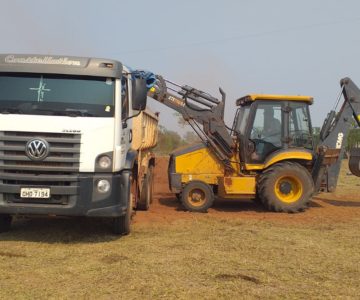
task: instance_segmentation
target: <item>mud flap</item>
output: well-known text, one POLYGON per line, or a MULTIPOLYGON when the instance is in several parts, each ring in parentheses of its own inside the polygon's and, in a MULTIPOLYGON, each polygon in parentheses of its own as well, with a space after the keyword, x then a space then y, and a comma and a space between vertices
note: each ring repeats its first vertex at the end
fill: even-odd
POLYGON ((349 168, 352 174, 356 176, 360 177, 360 148, 354 148, 350 150, 349 168))

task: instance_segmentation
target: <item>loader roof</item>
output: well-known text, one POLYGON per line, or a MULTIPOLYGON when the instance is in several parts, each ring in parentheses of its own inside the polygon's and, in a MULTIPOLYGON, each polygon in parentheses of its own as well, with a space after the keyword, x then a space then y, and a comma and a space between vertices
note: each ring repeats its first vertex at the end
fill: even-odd
POLYGON ((251 94, 244 96, 236 100, 236 105, 239 106, 249 102, 261 100, 270 101, 296 101, 307 102, 308 104, 312 104, 313 102, 313 97, 309 96, 295 95, 286 95, 266 94, 251 94))

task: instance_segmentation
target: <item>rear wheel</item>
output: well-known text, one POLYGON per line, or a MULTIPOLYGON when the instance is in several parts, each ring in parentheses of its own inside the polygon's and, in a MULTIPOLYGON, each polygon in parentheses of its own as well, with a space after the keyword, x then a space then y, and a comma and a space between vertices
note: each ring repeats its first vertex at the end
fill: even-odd
POLYGON ((262 202, 266 208, 272 211, 283 212, 296 212, 303 211, 307 206, 314 192, 314 184, 311 175, 304 167, 297 163, 289 162, 282 162, 275 165, 263 172, 258 182, 258 193, 262 202))
POLYGON ((154 188, 154 166, 152 165, 151 164, 149 168, 150 182, 150 205, 153 201, 153 198, 154 194, 153 196, 154 188))
POLYGON ((190 181, 184 188, 181 194, 181 203, 187 210, 195 212, 206 212, 212 205, 214 201, 214 194, 212 188, 207 184, 201 181, 190 181))
POLYGON ((11 227, 12 218, 13 217, 7 214, 1 214, 0 217, 0 233, 3 232, 9 231, 11 227))
POLYGON ((142 188, 140 198, 138 203, 137 204, 137 209, 144 210, 146 210, 145 211, 149 209, 151 200, 151 178, 150 173, 147 173, 144 178, 142 185, 142 188))

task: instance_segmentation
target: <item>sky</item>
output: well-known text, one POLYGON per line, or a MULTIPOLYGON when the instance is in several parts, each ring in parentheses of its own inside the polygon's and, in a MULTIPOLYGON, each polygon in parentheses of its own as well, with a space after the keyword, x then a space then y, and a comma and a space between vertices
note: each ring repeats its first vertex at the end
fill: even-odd
MULTIPOLYGON (((186 84, 220 97, 218 89, 221 85, 227 96, 224 122, 231 126, 236 108, 235 99, 250 93, 263 93, 309 95, 314 97, 311 113, 314 126, 321 126, 328 111, 332 109, 340 91, 339 80, 344 77, 349 77, 360 86, 360 2, 355 0, 305 0, 299 1, 277 0, 268 1, 254 0, 186 0, 176 1, 166 0, 138 1, 124 0, 59 0, 0 0, 1 53, 22 53, 85 56, 116 59, 133 68, 149 70, 181 85, 186 84)), ((172 110, 150 99, 149 104, 153 111, 160 111, 160 124, 171 130, 185 132, 179 126, 172 110)))

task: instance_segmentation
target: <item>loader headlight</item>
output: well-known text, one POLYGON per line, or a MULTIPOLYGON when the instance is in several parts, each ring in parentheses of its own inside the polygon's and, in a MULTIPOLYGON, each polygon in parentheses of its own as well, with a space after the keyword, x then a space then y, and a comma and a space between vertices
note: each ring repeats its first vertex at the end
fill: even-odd
POLYGON ((102 169, 108 169, 110 168, 112 163, 111 158, 106 155, 102 155, 104 156, 99 157, 98 162, 99 167, 102 169))
POLYGON ((97 189, 99 193, 104 193, 102 194, 109 192, 111 186, 109 181, 105 179, 102 179, 97 182, 97 189))

